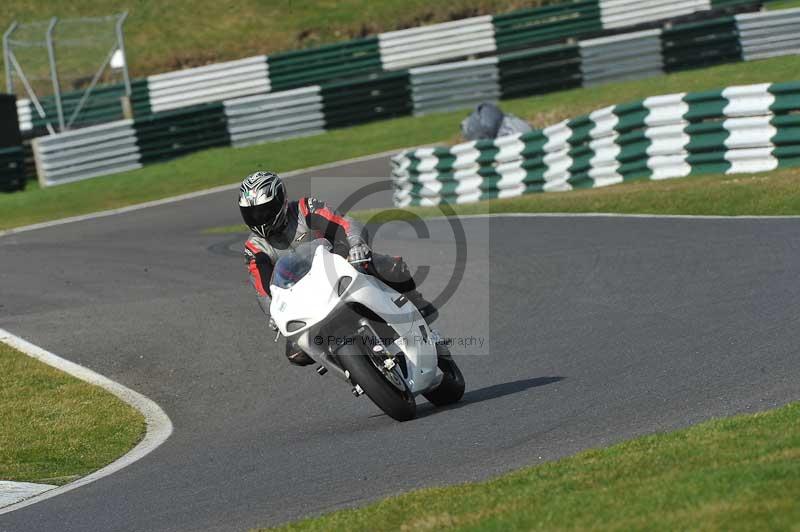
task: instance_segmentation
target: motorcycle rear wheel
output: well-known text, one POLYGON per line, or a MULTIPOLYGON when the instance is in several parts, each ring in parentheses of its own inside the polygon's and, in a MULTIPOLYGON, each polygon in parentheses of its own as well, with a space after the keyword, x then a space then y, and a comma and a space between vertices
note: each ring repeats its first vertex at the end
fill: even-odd
POLYGON ((405 385, 403 380, 399 379, 403 386, 404 390, 399 389, 387 379, 376 365, 368 343, 362 341, 361 337, 355 337, 353 342, 341 347, 337 353, 337 357, 344 369, 349 372, 351 382, 360 386, 366 394, 381 410, 394 419, 401 422, 413 419, 416 415, 416 403, 413 395, 405 385))

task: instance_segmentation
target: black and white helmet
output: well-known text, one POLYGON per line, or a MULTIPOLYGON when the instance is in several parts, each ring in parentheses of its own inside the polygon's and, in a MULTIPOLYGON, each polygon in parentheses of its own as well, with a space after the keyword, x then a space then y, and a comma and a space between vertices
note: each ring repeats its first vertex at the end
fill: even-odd
POLYGON ((245 224, 256 234, 264 238, 273 233, 280 232, 286 226, 288 202, 284 183, 277 174, 270 172, 256 172, 246 177, 243 181, 240 190, 238 203, 245 224))

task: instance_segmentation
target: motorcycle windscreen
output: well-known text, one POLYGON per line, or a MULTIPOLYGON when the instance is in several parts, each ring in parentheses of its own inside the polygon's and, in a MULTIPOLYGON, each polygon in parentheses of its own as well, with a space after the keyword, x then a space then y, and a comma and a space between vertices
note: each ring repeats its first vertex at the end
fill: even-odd
POLYGON ((301 280, 311 269, 316 249, 321 245, 325 246, 330 250, 330 245, 326 240, 318 239, 312 242, 298 246, 292 254, 280 258, 277 262, 274 268, 270 284, 285 289, 289 288, 301 280))

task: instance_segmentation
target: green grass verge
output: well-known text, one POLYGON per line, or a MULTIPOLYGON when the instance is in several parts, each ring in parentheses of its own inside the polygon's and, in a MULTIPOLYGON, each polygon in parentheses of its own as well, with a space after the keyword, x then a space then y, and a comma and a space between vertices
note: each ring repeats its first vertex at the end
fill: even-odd
POLYGON ((105 390, 72 377, 0 343, 0 418, 2 425, 0 432, 0 480, 35 482, 60 485, 99 469, 113 461, 135 446, 145 434, 145 422, 141 414, 105 390))
MULTIPOLYGON (((431 2, 427 0, 282 0, 240 0, 234 3, 205 0, 169 3, 140 1, 76 0, 65 2, 50 0, 5 0, 0 15, 0 27, 4 32, 14 19, 23 22, 46 20, 53 16, 66 18, 102 16, 129 10, 129 17, 125 26, 126 47, 132 75, 139 77, 202 64, 337 42, 380 32, 490 13, 496 13, 542 4, 541 0, 450 0, 446 2, 431 2)), ((90 77, 101 63, 111 44, 105 42, 96 49, 59 48, 60 60, 94 69, 79 74, 90 77), (67 56, 68 51, 85 57, 71 58, 67 56)), ((46 69, 46 51, 42 49, 40 64, 46 69)))
POLYGON ((800 512, 800 402, 769 412, 708 422, 678 432, 641 437, 606 449, 586 451, 570 458, 518 471, 488 482, 417 491, 354 510, 341 511, 319 518, 309 519, 278 529, 287 531, 384 530, 536 530, 798 530, 800 512))
MULTIPOLYGON (((461 215, 500 213, 599 213, 708 215, 731 216, 754 215, 766 216, 787 215, 800 215, 800 195, 797 190, 800 179, 800 168, 790 168, 762 174, 713 175, 680 178, 662 181, 636 180, 612 186, 593 189, 582 189, 569 192, 533 194, 524 196, 453 206, 452 212, 461 215)), ((411 207, 403 209, 374 209, 357 211, 348 214, 363 222, 380 224, 391 221, 443 216, 451 213, 437 207, 411 207)), ((207 229, 206 234, 247 233, 246 225, 237 224, 207 229)))
MULTIPOLYGON (((132 172, 93 179, 42 190, 32 184, 27 191, 0 195, 0 230, 12 227, 133 204, 237 181, 250 172, 266 168, 281 172, 404 147, 441 142, 452 143, 458 141, 459 124, 466 110, 414 118, 408 117, 329 132, 318 136, 293 139, 244 148, 224 148, 205 151, 162 164, 157 164, 132 172)), ((530 120, 540 127, 605 106, 671 92, 711 90, 731 85, 794 80, 800 79, 800 61, 795 57, 783 57, 768 60, 734 64, 629 82, 612 84, 502 102, 503 108, 530 120)))
POLYGON ((800 0, 779 0, 777 1, 773 1, 767 4, 766 6, 768 10, 775 10, 795 8, 800 7, 800 0))

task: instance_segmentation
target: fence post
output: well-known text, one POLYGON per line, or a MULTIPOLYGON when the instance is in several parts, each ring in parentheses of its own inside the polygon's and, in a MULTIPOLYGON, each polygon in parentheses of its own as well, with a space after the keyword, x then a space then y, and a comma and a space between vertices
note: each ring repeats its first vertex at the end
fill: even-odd
POLYGON ((41 157, 40 150, 40 138, 36 138, 32 139, 31 144, 32 152, 34 160, 36 170, 37 178, 39 185, 43 188, 48 186, 45 171, 41 157))
POLYGON ((58 75, 55 55, 55 51, 53 43, 53 31, 58 21, 58 17, 53 17, 48 28, 46 36, 46 41, 50 65, 51 78, 53 85, 59 123, 59 131, 65 131, 65 123, 61 97, 60 84, 58 79, 58 75))
POLYGON ((119 49, 123 58, 123 75, 125 87, 125 95, 130 98, 132 91, 128 68, 128 64, 125 50, 124 39, 124 35, 122 27, 128 15, 128 11, 124 11, 117 21, 116 26, 116 32, 119 49))
POLYGON ((3 53, 6 81, 7 94, 13 94, 13 86, 10 54, 9 49, 9 41, 10 37, 16 29, 18 25, 17 21, 13 21, 10 27, 3 35, 2 39, 3 53))
POLYGON ((134 118, 132 105, 130 96, 121 96, 120 100, 123 116, 126 119, 132 119, 134 118))

